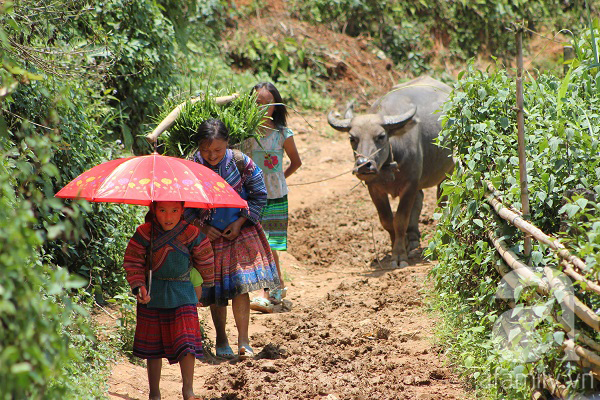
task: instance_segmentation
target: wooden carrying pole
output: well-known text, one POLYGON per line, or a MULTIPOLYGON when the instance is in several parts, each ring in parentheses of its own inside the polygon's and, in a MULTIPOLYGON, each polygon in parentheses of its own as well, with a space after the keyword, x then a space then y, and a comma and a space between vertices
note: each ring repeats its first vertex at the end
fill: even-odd
MULTIPOLYGON (((516 90, 517 121, 518 135, 518 148, 519 162, 520 180, 521 196, 522 212, 527 219, 530 214, 527 181, 526 159, 525 152, 524 129, 523 91, 522 77, 523 71, 522 33, 524 29, 520 26, 516 29, 517 53, 517 67, 516 90)), ((524 256, 529 257, 532 247, 531 236, 525 233, 524 244, 524 256)))
MULTIPOLYGON (((188 102, 187 101, 180 104, 173 109, 159 124, 151 133, 146 136, 147 141, 152 144, 156 143, 159 135, 170 128, 180 114, 182 109, 188 102)), ((225 104, 230 102, 239 97, 239 93, 235 93, 228 96, 216 97, 215 102, 219 105, 225 104)), ((203 97, 201 96, 190 99, 189 102, 192 104, 203 99, 203 97)))

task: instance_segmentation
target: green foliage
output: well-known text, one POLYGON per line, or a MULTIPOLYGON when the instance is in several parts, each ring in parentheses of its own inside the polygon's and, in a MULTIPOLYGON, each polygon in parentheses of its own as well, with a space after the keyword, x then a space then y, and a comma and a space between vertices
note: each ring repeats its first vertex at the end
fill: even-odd
POLYGON ((144 130, 144 125, 149 122, 148 117, 156 112, 163 99, 168 95, 175 82, 173 78, 175 60, 174 35, 172 24, 161 12, 156 2, 152 1, 113 0, 97 4, 94 13, 88 14, 90 26, 94 27, 94 34, 103 37, 109 47, 114 53, 114 63, 108 71, 108 79, 106 86, 114 89, 113 95, 118 102, 111 105, 119 108, 121 119, 118 126, 113 128, 120 136, 127 149, 132 148, 138 152, 149 149, 147 143, 140 137, 144 130))
MULTIPOLYGON (((22 131, 25 137, 35 137, 51 131, 60 133, 60 142, 52 154, 51 162, 58 167, 58 173, 51 177, 42 175, 38 183, 47 198, 51 198, 62 186, 85 170, 108 159, 116 158, 122 154, 122 148, 115 143, 112 126, 121 125, 123 118, 119 118, 119 108, 113 109, 109 104, 117 99, 106 91, 103 83, 91 66, 95 66, 100 70, 110 67, 102 62, 110 56, 95 50, 88 52, 80 49, 102 42, 97 35, 96 42, 88 41, 93 24, 89 15, 97 10, 86 7, 83 2, 67 1, 60 7, 55 3, 38 8, 39 17, 49 18, 48 24, 37 24, 29 17, 32 10, 30 2, 21 3, 7 34, 14 41, 22 41, 29 46, 27 52, 16 46, 3 54, 21 56, 47 79, 34 81, 28 77, 29 85, 20 86, 6 102, 6 124, 10 132, 22 131), (51 58, 43 59, 38 49, 49 44, 43 41, 43 36, 55 38, 49 43, 62 58, 60 62, 51 58), (79 14, 79 19, 64 18, 71 13, 79 14), (78 56, 82 52, 86 57, 78 56)), ((126 241, 141 218, 139 208, 116 205, 95 205, 83 210, 79 223, 84 229, 83 237, 63 236, 48 231, 44 249, 45 255, 55 263, 81 275, 91 284, 90 289, 101 292, 102 284, 111 294, 125 283, 121 269, 122 255, 126 241), (98 236, 106 240, 97 240, 98 236)), ((65 219, 65 213, 58 207, 50 212, 36 211, 40 227, 49 226, 65 219)), ((14 146, 14 151, 19 151, 19 139, 12 137, 7 146, 14 146)))
MULTIPOLYGON (((178 157, 188 157, 196 150, 198 144, 195 138, 197 129, 202 122, 210 118, 216 118, 222 120, 229 131, 231 146, 250 138, 259 138, 258 128, 267 109, 256 104, 256 93, 246 92, 231 102, 224 105, 217 105, 212 94, 203 94, 200 99, 194 103, 186 102, 181 111, 180 115, 166 133, 159 138, 165 140, 165 154, 178 157)), ((178 103, 182 101, 182 97, 170 99, 162 113, 157 117, 157 121, 163 120, 178 103)))
POLYGON ((325 111, 331 109, 334 101, 329 95, 324 83, 313 74, 309 68, 304 71, 290 74, 280 77, 277 83, 277 87, 280 92, 288 94, 285 103, 287 108, 295 111, 294 106, 298 106, 302 109, 312 109, 318 111, 325 111))
POLYGON ((103 398, 108 390, 107 381, 111 371, 105 367, 113 364, 116 360, 113 344, 109 341, 101 340, 100 329, 96 324, 91 321, 91 315, 94 305, 94 297, 84 290, 80 288, 75 295, 74 291, 68 294, 73 303, 78 304, 86 310, 85 319, 73 314, 70 319, 75 322, 63 328, 61 333, 69 338, 69 345, 78 355, 78 359, 67 362, 62 365, 64 373, 61 379, 51 385, 61 385, 67 388, 68 397, 84 399, 91 398, 103 398))
POLYGON ((102 351, 96 348, 93 333, 86 325, 87 311, 77 304, 77 299, 69 297, 69 291, 83 285, 85 281, 70 277, 66 269, 50 264, 42 251, 42 246, 47 237, 65 234, 77 234, 77 226, 70 221, 57 221, 42 228, 38 224, 36 217, 39 213, 50 214, 60 209, 76 218, 80 216, 80 209, 64 207, 57 199, 47 198, 44 192, 50 185, 51 178, 56 177, 58 170, 52 162, 52 152, 58 141, 58 137, 52 133, 38 136, 27 136, 21 131, 13 131, 10 138, 20 145, 13 147, 5 135, 1 140, 3 155, 0 166, 0 267, 2 271, 0 282, 0 362, 3 366, 0 375, 0 398, 59 399, 68 394, 75 395, 93 387, 101 390, 102 373, 98 373, 98 381, 87 378, 85 384, 77 386, 76 381, 86 374, 100 367, 96 357, 104 356, 102 351), (96 362, 89 362, 88 357, 96 362))
POLYGON ((256 34, 246 36, 236 33, 231 41, 227 42, 227 53, 236 67, 251 71, 255 74, 262 74, 268 77, 264 80, 274 82, 281 93, 289 93, 286 105, 319 110, 325 110, 331 106, 332 101, 325 91, 323 80, 335 78, 335 71, 328 69, 323 54, 324 50, 320 44, 306 38, 300 41, 293 37, 287 36, 279 38, 267 37, 256 34))
POLYGON ((492 54, 507 56, 515 52, 514 34, 506 29, 524 19, 531 30, 541 27, 558 30, 578 23, 578 14, 568 10, 572 5, 556 0, 533 2, 522 0, 504 0, 500 1, 484 0, 477 1, 413 0, 409 1, 389 0, 384 1, 366 0, 319 0, 311 1, 293 0, 292 7, 295 16, 316 23, 328 24, 333 30, 344 32, 352 36, 363 35, 373 37, 377 45, 398 64, 398 68, 416 75, 427 72, 434 55, 443 65, 444 59, 454 62, 463 61, 484 51, 492 54))
MULTIPOLYGON (((111 238, 120 239, 118 233, 132 228, 123 225, 130 217, 120 218, 112 212, 91 213, 92 208, 85 203, 66 204, 53 196, 60 186, 84 170, 119 153, 120 149, 112 143, 103 142, 101 132, 114 118, 98 75, 88 67, 94 50, 82 57, 76 55, 85 53, 85 41, 74 40, 73 7, 85 7, 83 1, 48 4, 36 9, 39 18, 48 17, 48 24, 30 21, 31 3, 21 4, 15 15, 0 15, 6 29, 2 34, 2 84, 3 114, 0 126, 0 147, 3 153, 0 175, 2 205, 0 213, 2 265, 3 274, 0 280, 0 357, 3 367, 0 376, 0 398, 101 398, 106 390, 107 365, 112 359, 112 351, 107 344, 97 342, 94 326, 90 328, 88 311, 94 303, 93 293, 101 293, 101 283, 122 285, 121 259, 123 242, 111 243, 111 238), (39 52, 39 47, 56 46, 54 51, 39 52), (86 280, 72 276, 67 272, 79 272, 86 280), (109 235, 109 240, 96 240, 104 235, 109 235), (72 48, 62 47, 71 40, 72 48), (86 290, 74 288, 86 285, 86 290), (29 72, 21 65, 29 65, 29 72)), ((104 68, 100 61, 95 67, 104 68)))
MULTIPOLYGON (((509 307, 497 299, 500 277, 495 267, 504 264, 486 238, 489 231, 504 239, 513 252, 523 258, 522 233, 499 219, 484 198, 487 180, 502 194, 504 204, 521 209, 517 141, 514 77, 499 67, 495 72, 475 70, 470 62, 465 72, 461 73, 449 100, 444 106, 443 128, 439 139, 440 143, 453 149, 454 155, 460 161, 450 179, 444 184, 443 194, 448 196, 448 204, 436 216, 439 220, 435 237, 426 252, 439 260, 430 273, 438 296, 433 307, 443 311, 446 324, 442 335, 451 352, 475 387, 494 398, 519 398, 527 396, 534 383, 531 379, 544 374, 556 377, 575 390, 583 390, 582 370, 574 364, 562 362, 560 327, 540 312, 531 339, 541 356, 537 361, 525 362, 517 356, 498 347, 491 332, 493 324, 509 307)), ((578 55, 569 74, 562 79, 545 73, 524 83, 524 97, 527 173, 531 215, 525 217, 548 234, 561 235, 570 242, 572 251, 586 260, 591 268, 587 275, 594 278, 600 270, 597 261, 599 217, 594 199, 600 194, 600 170, 597 158, 588 156, 599 152, 600 117, 597 93, 600 80, 593 58, 596 33, 577 39, 578 55)), ((513 299, 520 311, 533 303, 533 311, 547 306, 560 316, 562 312, 554 297, 539 298, 527 291, 514 291, 513 299)), ((542 266, 550 266, 559 269, 555 256, 544 246, 535 242, 529 261, 534 270, 542 266)), ((585 286, 575 283, 579 298, 595 311, 600 305, 600 297, 585 291, 585 286)), ((576 330, 597 337, 583 324, 577 323, 576 330)))
MULTIPOLYGON (((51 91, 55 81, 50 80, 20 88, 13 96, 10 106, 13 115, 26 116, 36 122, 23 124, 21 120, 13 117, 8 119, 8 126, 11 131, 22 130, 26 136, 34 137, 49 129, 40 127, 44 124, 44 115, 57 115, 51 126, 60 132, 60 139, 51 159, 58 172, 54 177, 41 176, 39 184, 42 185, 46 198, 52 198, 59 189, 86 169, 112 158, 118 158, 122 150, 112 142, 108 144, 101 139, 100 127, 95 125, 94 104, 84 101, 88 91, 79 89, 70 84, 65 84, 65 90, 58 92, 51 91)), ((44 245, 45 253, 53 262, 81 275, 95 287, 108 289, 108 293, 115 293, 116 289, 124 284, 122 268, 122 256, 127 240, 141 220, 141 208, 137 207, 111 204, 95 204, 84 209, 78 217, 85 233, 83 237, 57 235, 48 231, 47 241, 44 245)), ((50 212, 39 212, 38 223, 43 227, 57 223, 66 217, 65 212, 58 207, 50 212)), ((17 145, 19 140, 15 140, 12 145, 17 145)), ((56 199, 59 205, 64 201, 56 199)))
POLYGON ((159 0, 159 5, 164 14, 173 24, 175 36, 179 49, 185 54, 189 54, 190 49, 188 47, 189 41, 206 40, 218 41, 218 34, 225 29, 227 22, 230 22, 230 14, 234 11, 229 9, 229 5, 227 1, 223 0, 186 0, 182 1, 178 0, 159 0))
POLYGON ((235 65, 244 68, 252 68, 255 72, 266 71, 275 81, 281 76, 293 72, 298 72, 309 68, 319 76, 324 77, 328 75, 323 58, 305 37, 300 43, 295 37, 286 37, 281 40, 270 38, 257 34, 253 34, 249 36, 236 33, 234 37, 229 43, 228 53, 235 65))
MULTIPOLYGON (((275 82, 291 110, 295 106, 325 110, 331 105, 322 80, 336 78, 323 62, 323 48, 312 42, 286 38, 279 40, 257 36, 237 39, 223 57, 219 34, 233 23, 231 1, 115 0, 64 0, 52 2, 26 1, 0 3, 0 99, 4 111, 0 117, 0 252, 0 398, 101 398, 107 377, 102 365, 111 360, 111 349, 95 339, 95 327, 87 326, 88 311, 96 300, 115 295, 121 311, 118 347, 131 349, 133 306, 121 266, 125 245, 145 212, 143 207, 63 201, 52 197, 58 189, 85 170, 104 161, 150 150, 141 135, 147 131, 153 116, 175 104, 162 105, 175 92, 188 92, 188 98, 200 87, 206 93, 217 93, 223 86, 244 93, 261 80, 275 82), (240 72, 231 68, 231 64, 250 69, 240 72)), ((546 76, 526 90, 535 139, 529 147, 542 149, 542 165, 530 175, 535 195, 535 222, 555 232, 563 230, 556 218, 557 214, 566 224, 580 222, 582 227, 568 231, 572 246, 597 270, 598 225, 595 202, 575 196, 570 202, 562 199, 563 189, 578 185, 597 192, 596 161, 584 155, 596 152, 597 121, 594 94, 597 89, 597 66, 589 62, 597 36, 578 39, 573 71, 565 81, 546 76)), ((507 43, 504 25, 518 15, 540 16, 539 22, 555 12, 558 1, 530 2, 459 2, 319 0, 295 4, 298 13, 305 16, 309 6, 315 18, 353 35, 368 34, 407 71, 424 72, 438 41, 448 42, 449 56, 462 59, 484 48, 493 52, 507 43), (443 32, 460 32, 446 38, 443 32)), ((472 218, 476 230, 467 232, 469 221, 452 222, 451 229, 471 243, 473 253, 453 249, 449 227, 440 230, 440 242, 431 249, 448 258, 459 253, 470 259, 440 266, 435 276, 444 278, 438 286, 456 287, 451 279, 470 269, 474 276, 491 271, 495 261, 479 233, 487 212, 476 183, 486 173, 476 168, 458 173, 456 183, 447 185, 454 218, 472 218), (464 184, 474 193, 466 204, 460 186, 464 184)), ((502 99, 506 80, 500 75, 486 78, 493 101, 484 107, 490 118, 476 113, 476 102, 476 80, 468 88, 463 114, 474 114, 455 124, 468 123, 478 133, 484 123, 497 137, 481 134, 480 147, 494 146, 479 164, 514 169, 512 152, 506 160, 503 155, 513 139, 496 140, 514 127, 513 117, 498 118, 501 109, 510 112, 511 96, 502 99)), ((250 134, 259 115, 253 100, 244 96, 237 105, 216 109, 216 116, 232 121, 246 114, 245 121, 229 128, 241 127, 238 137, 250 134)), ((457 316, 476 325, 473 309, 494 304, 491 293, 475 278, 456 279, 476 294, 457 316)), ((516 198, 515 180, 489 176, 512 200, 516 198)), ((487 334, 474 325, 472 330, 454 335, 473 341, 487 334)), ((186 135, 203 114, 182 121, 180 133, 186 135)), ((183 137, 169 145, 173 154, 187 154, 183 137)), ((543 248, 537 248, 536 264, 541 265, 552 260, 543 248)), ((468 167, 478 160, 465 143, 463 155, 468 167)), ((461 359, 475 368, 476 364, 462 347, 461 359)), ((597 301, 590 297, 583 300, 598 310, 597 301)), ((488 357, 490 350, 483 348, 479 354, 488 357)), ((463 293, 455 292, 452 296, 461 301, 463 293)))
POLYGON ((108 301, 111 303, 118 303, 119 309, 119 315, 117 327, 118 327, 118 335, 117 339, 120 345, 120 349, 132 360, 133 343, 135 334, 136 322, 136 308, 137 302, 136 298, 129 293, 126 292, 115 296, 108 301))

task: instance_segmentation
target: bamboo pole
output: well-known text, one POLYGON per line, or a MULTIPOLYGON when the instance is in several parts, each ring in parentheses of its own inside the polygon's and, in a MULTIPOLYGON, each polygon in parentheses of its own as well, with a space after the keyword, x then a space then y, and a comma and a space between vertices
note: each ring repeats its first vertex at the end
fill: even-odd
MULTIPOLYGON (((564 302, 565 307, 567 307, 585 323, 596 331, 600 331, 600 318, 573 294, 573 303, 568 301, 564 302)), ((568 291, 563 282, 555 276, 553 274, 549 267, 544 267, 544 274, 546 279, 548 279, 550 288, 556 290, 560 290, 564 292, 568 291)))
POLYGON ((564 266, 563 272, 576 281, 583 282, 586 286, 586 290, 590 290, 600 295, 600 285, 597 284, 589 280, 575 271, 573 268, 572 264, 565 260, 562 260, 560 264, 564 266))
POLYGON ((591 272, 591 269, 579 258, 571 254, 559 240, 547 235, 537 227, 523 219, 522 216, 512 211, 505 206, 491 195, 485 197, 494 208, 498 215, 525 233, 529 234, 541 243, 548 245, 551 249, 555 250, 558 256, 566 260, 583 272, 591 272))
POLYGON ((600 353, 600 343, 598 343, 593 339, 581 332, 577 333, 574 332, 574 327, 561 316, 555 316, 554 318, 556 322, 562 326, 566 333, 573 337, 574 334, 577 341, 581 342, 584 345, 599 353, 600 353))
POLYGON ((535 389, 532 394, 532 400, 546 400, 546 398, 543 393, 540 389, 535 389))
POLYGON ((577 355, 583 358, 589 362, 589 363, 594 365, 597 370, 600 366, 600 356, 585 348, 577 344, 571 339, 566 339, 563 344, 563 348, 569 348, 573 350, 577 355))
MULTIPOLYGON (((525 264, 520 261, 514 252, 510 250, 490 231, 487 236, 493 244, 500 255, 506 262, 522 279, 535 285, 536 291, 542 295, 547 296, 551 294, 551 290, 561 290, 566 291, 564 284, 557 277, 553 277, 547 266, 544 269, 544 276, 547 281, 542 280, 525 264)), ((596 331, 600 331, 600 318, 576 297, 573 294, 573 302, 562 302, 566 307, 583 321, 587 325, 596 331)))
POLYGON ((503 198, 501 194, 493 185, 490 181, 485 181, 486 185, 487 185, 488 189, 494 197, 506 207, 515 213, 521 216, 522 212, 518 210, 511 205, 506 205, 503 198))
MULTIPOLYGON (((575 353, 594 365, 596 370, 600 369, 600 356, 585 348, 576 344, 572 339, 568 339, 565 341, 575 353), (571 345, 568 341, 569 341, 573 344, 571 345)), ((502 263, 498 263, 494 265, 499 274, 505 279, 503 280, 514 289, 515 289, 518 284, 515 279, 508 276, 511 270, 506 264, 502 263)), ((583 333, 578 333, 576 339, 597 352, 600 352, 600 345, 592 339, 583 333)), ((572 332, 574 328, 560 316, 552 316, 554 320, 565 327, 566 333, 572 332)), ((517 304, 513 301, 505 300, 511 308, 515 308, 517 304)), ((490 238, 495 244, 501 240, 491 235, 490 238)), ((563 350, 566 348, 563 345, 563 350)))
MULTIPOLYGON (((151 133, 146 136, 147 141, 152 144, 156 142, 160 134, 169 129, 175 121, 180 114, 182 109, 188 102, 192 104, 199 101, 203 99, 203 96, 199 96, 191 99, 180 104, 173 109, 159 124, 151 133)), ((225 104, 230 102, 239 97, 239 93, 235 93, 228 96, 215 97, 215 102, 219 105, 225 104)))
MULTIPOLYGON (((585 284, 586 288, 600 295, 600 285, 588 279, 582 275, 575 271, 573 264, 566 260, 562 259, 561 263, 564 267, 563 272, 567 275, 574 280, 585 284)), ((486 181, 488 188, 496 200, 502 203, 502 198, 491 183, 492 182, 486 181)), ((520 211, 508 206, 511 211, 519 216, 522 215, 520 211)), ((590 269, 589 268, 584 264, 586 269, 590 269)))
POLYGON ((569 339, 564 341, 562 348, 565 354, 575 354, 580 358, 576 361, 579 365, 590 370, 594 376, 600 375, 600 366, 596 363, 600 363, 600 357, 586 349, 576 344, 571 340, 569 339))
POLYGON ((536 291, 541 294, 547 295, 549 291, 548 284, 542 280, 525 264, 520 261, 514 252, 507 248, 502 242, 502 240, 494 236, 492 232, 488 230, 488 237, 495 247, 497 251, 507 264, 509 266, 524 280, 532 285, 537 287, 536 291))
POLYGON ((565 385, 564 385, 557 380, 547 375, 542 375, 542 381, 543 385, 553 396, 557 396, 561 399, 565 399, 569 398, 569 392, 565 385))
MULTIPOLYGON (((516 30, 517 52, 517 67, 516 90, 517 121, 518 135, 518 146, 519 164, 521 197, 522 211, 525 217, 529 218, 530 214, 528 189, 527 184, 527 176, 524 133, 524 121, 523 98, 523 84, 522 82, 523 66, 522 37, 523 29, 520 25, 516 30)), ((527 258, 530 256, 532 248, 531 236, 525 233, 524 242, 524 254, 527 258)))

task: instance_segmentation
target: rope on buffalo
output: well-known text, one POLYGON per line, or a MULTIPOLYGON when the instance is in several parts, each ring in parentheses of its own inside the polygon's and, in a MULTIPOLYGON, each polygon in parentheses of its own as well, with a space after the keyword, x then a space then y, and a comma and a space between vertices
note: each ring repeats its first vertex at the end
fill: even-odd
POLYGON ((288 184, 286 185, 289 186, 298 186, 312 184, 326 181, 337 178, 338 177, 346 174, 352 172, 354 168, 334 176, 318 180, 309 182, 302 183, 288 184))
MULTIPOLYGON (((351 172, 355 169, 353 168, 347 171, 346 171, 334 176, 314 181, 302 183, 288 184, 286 185, 289 186, 298 186, 311 184, 318 183, 334 179, 341 176, 351 172)), ((381 150, 382 149, 379 149, 376 151, 368 157, 366 157, 369 161, 367 161, 363 163, 355 168, 359 168, 365 165, 369 162, 371 157, 381 150)))

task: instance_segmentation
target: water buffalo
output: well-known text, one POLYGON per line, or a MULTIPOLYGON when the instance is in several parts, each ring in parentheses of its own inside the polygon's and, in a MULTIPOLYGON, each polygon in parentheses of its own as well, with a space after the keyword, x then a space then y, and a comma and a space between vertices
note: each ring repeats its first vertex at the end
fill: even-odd
POLYGON ((328 122, 336 130, 348 132, 355 157, 354 174, 366 183, 373 202, 378 212, 382 226, 389 232, 392 244, 392 265, 404 267, 408 265, 408 251, 419 247, 420 236, 418 223, 423 201, 423 188, 439 185, 453 168, 453 162, 450 151, 437 146, 433 142, 442 127, 439 120, 440 114, 433 113, 441 107, 451 91, 450 87, 429 77, 422 77, 394 86, 392 90, 374 103, 368 114, 354 116, 350 107, 347 111, 343 119, 337 119, 331 111, 328 116, 328 122), (399 204, 395 217, 392 212, 388 196, 399 197, 399 204))

